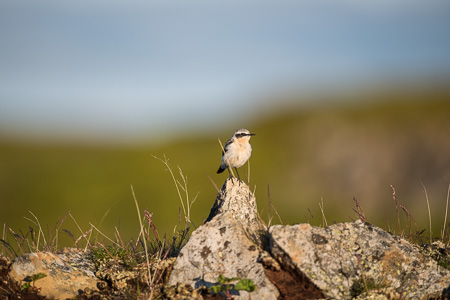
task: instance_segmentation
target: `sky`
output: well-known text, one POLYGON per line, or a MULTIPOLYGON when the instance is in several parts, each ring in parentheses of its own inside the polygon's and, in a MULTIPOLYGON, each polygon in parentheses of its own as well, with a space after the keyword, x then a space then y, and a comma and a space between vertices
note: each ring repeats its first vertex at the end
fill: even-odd
POLYGON ((450 2, 445 0, 378 0, 374 1, 342 0, 292 0, 239 0, 217 1, 195 0, 135 0, 131 1, 103 0, 32 1, 2 0, 0 6, 0 134, 39 139, 55 136, 84 138, 93 140, 126 139, 142 136, 155 137, 165 132, 175 132, 195 128, 213 129, 274 104, 266 95, 289 90, 308 92, 343 87, 351 88, 362 84, 385 80, 433 76, 450 73, 450 2))

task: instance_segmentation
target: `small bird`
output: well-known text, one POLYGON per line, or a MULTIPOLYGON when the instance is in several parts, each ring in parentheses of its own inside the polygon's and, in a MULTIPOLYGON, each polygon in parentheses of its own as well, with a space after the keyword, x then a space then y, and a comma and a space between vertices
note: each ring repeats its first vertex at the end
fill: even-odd
POLYGON ((219 168, 217 172, 218 174, 223 172, 226 168, 231 176, 230 168, 235 168, 239 180, 241 180, 237 169, 245 164, 251 156, 252 148, 249 142, 250 138, 255 134, 251 133, 246 129, 238 129, 226 143, 223 150, 222 155, 222 163, 219 168))

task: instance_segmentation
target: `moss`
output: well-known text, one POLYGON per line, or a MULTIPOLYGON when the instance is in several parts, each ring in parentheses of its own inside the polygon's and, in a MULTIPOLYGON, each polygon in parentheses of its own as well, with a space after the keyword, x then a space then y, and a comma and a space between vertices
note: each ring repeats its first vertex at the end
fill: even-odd
POLYGON ((108 246, 104 247, 93 247, 91 250, 91 258, 95 265, 97 269, 103 264, 111 261, 115 261, 119 263, 126 268, 132 268, 138 264, 137 257, 131 253, 127 252, 124 248, 116 246, 108 246))
POLYGON ((428 256, 430 257, 437 262, 438 265, 448 270, 450 270, 450 247, 446 245, 440 241, 436 241, 431 244, 424 244, 420 246, 420 249, 423 254, 428 256))

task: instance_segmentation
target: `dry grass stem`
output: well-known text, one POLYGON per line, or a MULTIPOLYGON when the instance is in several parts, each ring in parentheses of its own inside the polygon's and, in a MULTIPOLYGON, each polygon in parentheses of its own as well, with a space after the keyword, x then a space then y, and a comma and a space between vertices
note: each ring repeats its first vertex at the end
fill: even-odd
POLYGON ((118 231, 117 227, 115 227, 116 235, 119 243, 119 240, 121 244, 123 249, 125 249, 127 252, 128 254, 128 252, 121 236, 119 231, 118 231))
POLYGON ((219 189, 215 182, 213 181, 211 177, 207 174, 207 176, 216 190, 217 192, 218 194, 220 190, 219 189))
POLYGON ((248 169, 248 178, 247 179, 249 185, 250 182, 250 174, 251 170, 250 165, 250 160, 249 158, 247 163, 248 169))
POLYGON ((35 250, 34 251, 38 252, 40 251, 39 248, 41 234, 44 242, 43 248, 44 247, 48 244, 47 243, 42 228, 38 219, 30 210, 29 213, 33 216, 36 221, 36 222, 26 217, 23 217, 34 224, 38 227, 38 236, 35 250))
POLYGON ((428 212, 429 220, 429 231, 430 245, 432 242, 432 230, 431 226, 432 222, 431 218, 431 214, 429 201, 427 191, 424 185, 421 180, 421 184, 424 190, 426 199, 428 212))
POLYGON ((87 239, 86 238, 87 235, 91 233, 92 233, 93 228, 92 230, 92 228, 87 231, 88 232, 82 233, 82 234, 74 243, 77 247, 78 242, 83 238, 85 238, 87 242, 86 248, 88 244, 89 246, 89 240, 87 239))
POLYGON ((70 212, 70 210, 69 210, 64 217, 60 220, 59 225, 55 227, 55 236, 52 241, 51 244, 51 245, 55 250, 58 249, 58 243, 59 231, 62 225, 66 219, 68 215, 70 212))
POLYGON ((6 240, 6 234, 7 230, 6 232, 7 226, 7 225, 8 224, 4 223, 3 230, 3 240, 6 240))
POLYGON ((326 227, 328 226, 326 218, 324 212, 324 206, 323 199, 321 196, 321 202, 319 204, 321 210, 322 216, 323 226, 326 227))
POLYGON ((415 222, 414 218, 410 212, 402 205, 399 205, 400 208, 404 211, 406 215, 409 219, 409 224, 408 233, 410 237, 412 236, 411 227, 412 227, 412 223, 413 221, 417 228, 417 226, 415 222))
POLYGON ((385 212, 385 217, 387 228, 388 226, 388 230, 391 234, 392 233, 392 229, 390 225, 389 220, 386 213, 385 212))
POLYGON ((448 190, 446 201, 446 208, 445 213, 444 222, 441 234, 441 240, 443 241, 444 239, 446 227, 447 221, 448 206, 449 202, 450 192, 450 185, 449 183, 448 190))
POLYGON ((314 219, 314 216, 311 211, 309 207, 308 209, 307 209, 312 219, 313 217, 314 219))
POLYGON ((396 196, 396 192, 394 187, 392 186, 394 185, 390 185, 390 186, 392 190, 392 194, 393 200, 395 204, 397 215, 398 227, 398 231, 399 235, 401 233, 400 216, 399 208, 396 196))
POLYGON ((22 239, 20 235, 16 233, 10 228, 9 229, 15 239, 20 251, 21 251, 21 254, 25 254, 25 253, 22 248, 21 245, 18 240, 19 238, 22 239))
POLYGON ((267 187, 268 201, 269 210, 268 208, 268 227, 270 227, 272 222, 273 217, 272 216, 271 211, 272 205, 271 201, 270 188, 268 183, 267 187))
POLYGON ((94 229, 101 235, 106 239, 108 240, 115 245, 119 247, 121 246, 116 242, 104 234, 95 226, 91 223, 89 221, 89 223, 93 229, 94 229))
POLYGON ((147 208, 144 212, 144 214, 150 227, 152 228, 153 233, 155 237, 159 242, 160 239, 159 234, 156 228, 156 227, 153 222, 152 215, 148 210, 147 208))
POLYGON ((270 188, 268 184, 267 189, 268 193, 269 209, 269 213, 271 208, 274 211, 278 218, 281 224, 283 224, 283 222, 278 212, 273 204, 271 200, 270 188))
POLYGON ((99 244, 106 252, 110 257, 112 260, 116 261, 115 257, 108 251, 107 247, 105 247, 102 243, 98 242, 96 243, 99 244))
MULTIPOLYGON (((133 186, 131 184, 131 189, 133 198, 134 200, 138 215, 140 227, 140 232, 139 236, 143 235, 143 227, 142 220, 139 207, 138 202, 136 198, 133 186)), ((152 281, 151 271, 149 261, 149 257, 148 253, 147 244, 144 239, 144 241, 143 241, 145 253, 147 265, 148 277, 148 284, 150 287, 150 285, 152 281)), ((138 236, 138 241, 139 239, 139 237, 138 236)))
POLYGON ((352 208, 357 215, 361 221, 366 222, 366 218, 363 210, 359 203, 359 202, 356 197, 353 197, 353 199, 355 203, 357 209, 352 208))
POLYGON ((306 215, 304 213, 304 215, 306 222, 306 223, 310 224, 310 222, 306 215))
POLYGON ((194 197, 194 199, 190 201, 188 191, 188 185, 187 176, 184 175, 180 167, 178 165, 179 174, 182 181, 177 180, 173 172, 168 160, 164 154, 164 159, 159 158, 155 156, 152 156, 162 162, 165 165, 169 172, 175 185, 181 204, 183 210, 185 222, 185 227, 187 223, 193 224, 190 218, 190 210, 194 202, 196 201, 198 194, 194 197), (186 199, 184 201, 180 189, 183 190, 186 199))
POLYGON ((165 164, 167 168, 170 173, 174 183, 182 206, 185 215, 186 217, 187 212, 185 207, 184 205, 183 198, 182 198, 180 190, 178 186, 178 182, 174 175, 172 170, 168 162, 168 160, 164 153, 164 160, 155 156, 152 156, 155 158, 159 160, 165 164))
POLYGON ((110 206, 105 212, 100 220, 100 223, 99 221, 98 225, 100 228, 101 224, 103 224, 103 220, 104 221, 111 210, 115 205, 117 202, 116 203, 110 206))
POLYGON ((86 251, 88 246, 91 246, 89 240, 90 242, 91 232, 92 234, 92 225, 91 227, 90 231, 89 229, 85 234, 83 231, 76 220, 71 214, 69 211, 69 215, 72 219, 81 233, 82 234, 78 240, 77 239, 77 243, 81 238, 84 238, 86 241, 85 251, 86 251), (89 234, 89 239, 87 238, 86 237, 87 234, 89 234))

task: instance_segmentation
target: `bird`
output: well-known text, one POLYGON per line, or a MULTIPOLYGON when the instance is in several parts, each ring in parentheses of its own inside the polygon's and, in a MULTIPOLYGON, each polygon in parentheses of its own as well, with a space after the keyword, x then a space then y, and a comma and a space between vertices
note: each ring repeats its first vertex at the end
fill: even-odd
POLYGON ((222 162, 216 174, 222 173, 226 168, 232 178, 230 168, 235 168, 239 181, 241 181, 237 168, 241 167, 247 162, 251 155, 252 148, 249 142, 251 136, 255 135, 254 133, 250 133, 247 129, 238 129, 228 140, 225 145, 222 152, 222 162))

